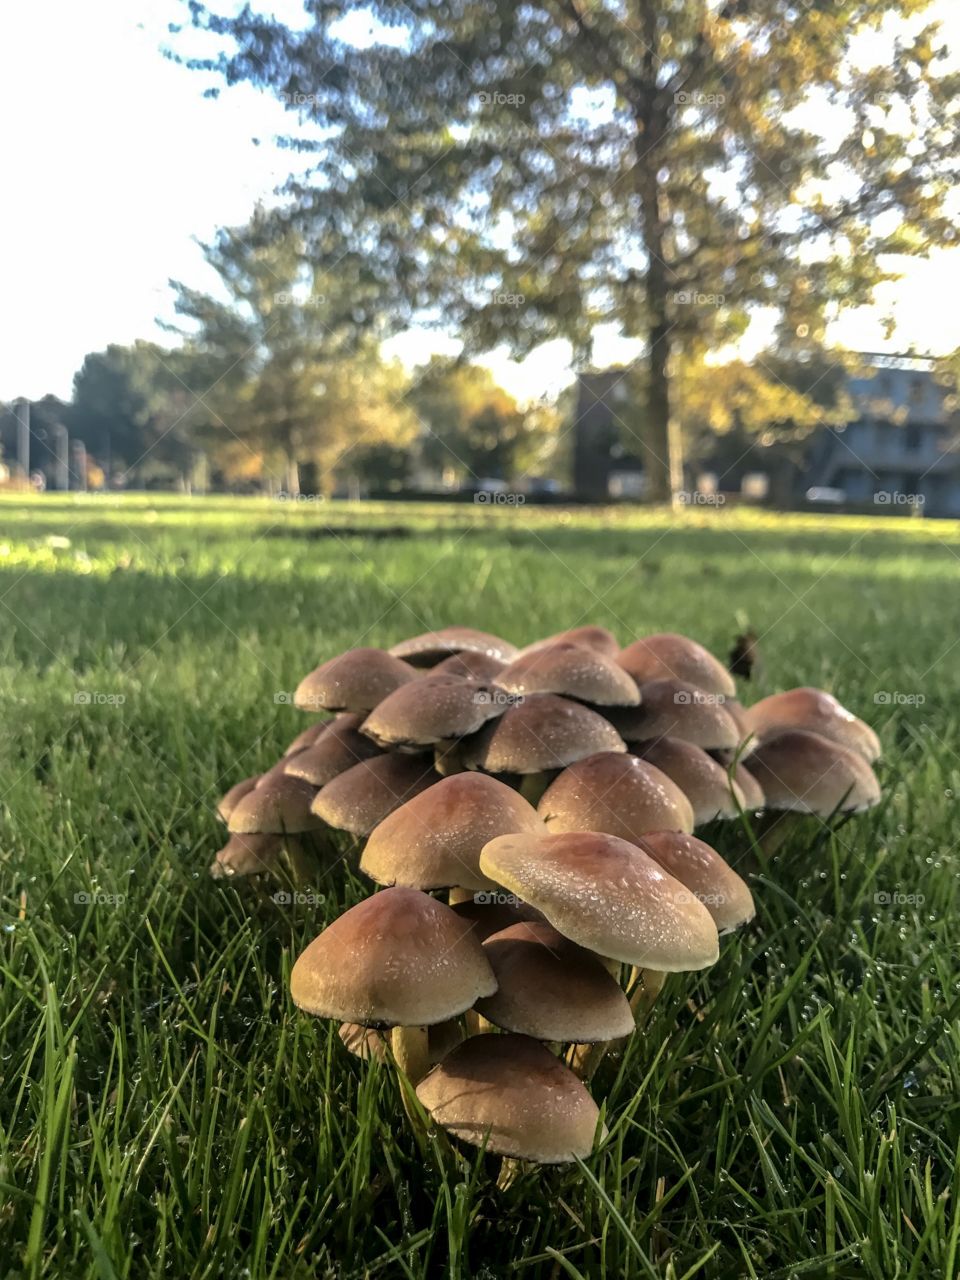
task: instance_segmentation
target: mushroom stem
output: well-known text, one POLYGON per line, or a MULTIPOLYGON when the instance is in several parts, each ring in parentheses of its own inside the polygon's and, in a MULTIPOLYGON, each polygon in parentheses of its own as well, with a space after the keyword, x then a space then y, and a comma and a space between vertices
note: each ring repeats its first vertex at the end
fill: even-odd
POLYGON ((540 772, 523 775, 519 788, 520 795, 536 808, 539 802, 554 776, 552 771, 540 771, 540 772))
POLYGON ((474 891, 460 887, 450 887, 448 894, 448 902, 450 906, 465 902, 469 902, 474 900, 474 891))
POLYGON ((391 1035, 391 1047, 397 1067, 407 1078, 413 1086, 417 1085, 427 1073, 430 1065, 428 1031, 426 1027, 402 1027, 398 1026, 393 1028, 391 1035))
POLYGON ((602 1041, 594 1043, 577 1043, 572 1048, 569 1059, 569 1065, 578 1077, 585 1082, 590 1080, 609 1050, 614 1041, 602 1041))
POLYGON ((466 1012, 465 1017, 466 1028, 468 1037, 493 1032, 497 1030, 496 1026, 473 1008, 466 1012))
POLYGON ((658 970, 635 968, 631 976, 631 983, 634 987, 630 1000, 630 1004, 639 1023, 650 1010, 656 1001, 665 983, 666 973, 658 970))
POLYGON ((284 859, 291 883, 296 888, 312 883, 316 876, 317 866, 316 860, 308 851, 302 838, 298 836, 287 836, 284 840, 284 859))
POLYGON ((770 858, 779 850, 790 836, 795 833, 806 815, 793 811, 767 811, 760 820, 755 847, 764 858, 770 858))
POLYGON ((501 1166, 497 1179, 497 1186, 500 1191, 506 1191, 520 1175, 522 1171, 522 1163, 518 1160, 504 1156, 501 1162, 501 1166))

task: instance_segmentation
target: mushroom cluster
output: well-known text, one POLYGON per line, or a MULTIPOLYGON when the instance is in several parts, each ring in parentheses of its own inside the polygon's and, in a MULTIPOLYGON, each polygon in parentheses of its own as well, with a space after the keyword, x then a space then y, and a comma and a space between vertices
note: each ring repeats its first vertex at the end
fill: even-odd
POLYGON ((875 733, 824 691, 803 687, 742 707, 730 673, 701 645, 676 633, 647 636, 622 649, 605 628, 584 625, 519 650, 499 637, 455 626, 408 639, 390 650, 357 648, 316 668, 298 686, 296 706, 327 715, 296 738, 278 765, 231 788, 218 807, 231 835, 210 869, 218 876, 274 871, 309 877, 341 831, 363 839, 359 868, 380 889, 329 924, 299 957, 290 976, 293 1000, 305 1012, 338 1021, 344 1046, 359 1057, 388 1059, 398 1071, 407 1114, 418 1125, 424 1109, 452 1136, 514 1161, 557 1163, 588 1155, 603 1128, 587 1085, 609 1046, 633 1033, 669 974, 705 969, 719 958, 719 938, 752 920, 755 904, 745 880, 693 829, 765 810, 824 817, 867 809, 881 798, 872 763, 880 753, 875 733))

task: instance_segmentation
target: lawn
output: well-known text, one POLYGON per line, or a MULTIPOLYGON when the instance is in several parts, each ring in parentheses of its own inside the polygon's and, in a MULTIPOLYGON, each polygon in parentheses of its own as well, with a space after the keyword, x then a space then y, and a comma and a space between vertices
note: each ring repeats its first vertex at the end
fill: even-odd
POLYGON ((146 1277, 532 1277, 954 1277, 960 1269, 960 950, 960 877, 955 794, 960 788, 960 525, 917 520, 773 517, 745 511, 683 513, 517 508, 51 496, 0 500, 0 928, 0 1273, 7 1276, 146 1277), (799 830, 766 865, 754 859, 746 830, 729 822, 706 835, 751 877, 759 915, 703 977, 672 977, 649 1025, 594 1079, 610 1138, 586 1165, 534 1171, 498 1194, 493 1159, 469 1150, 454 1162, 434 1135, 419 1153, 388 1070, 347 1057, 332 1025, 298 1014, 286 993, 291 962, 325 922, 370 891, 349 863, 315 886, 321 904, 279 905, 255 885, 213 883, 206 870, 221 835, 212 805, 230 783, 271 763, 306 721, 284 698, 316 662, 354 644, 385 644, 450 620, 474 624, 521 642, 587 620, 614 628, 623 643, 646 631, 684 630, 724 655, 746 625, 757 631, 765 664, 744 699, 803 682, 826 686, 880 731, 885 804, 834 829, 799 830))

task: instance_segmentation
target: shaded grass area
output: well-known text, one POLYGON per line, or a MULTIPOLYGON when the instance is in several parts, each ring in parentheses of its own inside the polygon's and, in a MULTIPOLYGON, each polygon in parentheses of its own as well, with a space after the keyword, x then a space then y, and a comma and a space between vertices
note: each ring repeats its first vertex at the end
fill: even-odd
POLYGON ((960 894, 955 791, 960 787, 960 525, 938 522, 608 511, 50 497, 0 502, 0 974, 0 1254, 10 1275, 90 1277, 502 1276, 801 1277, 957 1275, 960 1117, 960 894), (303 672, 350 644, 381 644, 454 619, 525 640, 587 620, 613 627, 623 642, 648 630, 684 629, 723 654, 747 625, 759 634, 764 664, 746 699, 797 683, 822 683, 875 725, 884 739, 884 806, 829 833, 812 823, 759 866, 738 823, 706 833, 752 880, 759 918, 702 978, 672 978, 650 1024, 596 1079, 611 1136, 586 1167, 537 1171, 497 1194, 483 1154, 451 1158, 435 1135, 424 1159, 408 1133, 390 1073, 346 1056, 333 1027, 296 1014, 285 992, 291 960, 326 921, 367 892, 352 852, 314 887, 320 904, 277 905, 266 888, 212 884, 205 870, 220 835, 211 807, 229 783, 272 762, 305 720, 284 700, 303 672))

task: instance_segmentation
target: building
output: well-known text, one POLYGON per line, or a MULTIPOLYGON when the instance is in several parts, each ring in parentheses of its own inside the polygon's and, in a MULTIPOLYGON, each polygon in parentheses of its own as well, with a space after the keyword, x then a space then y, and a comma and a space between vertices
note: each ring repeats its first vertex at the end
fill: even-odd
MULTIPOLYGON (((765 475, 771 502, 796 507, 827 502, 837 508, 921 508, 926 515, 960 517, 960 416, 950 391, 936 379, 933 362, 924 358, 865 354, 862 358, 863 372, 850 378, 847 389, 857 413, 840 428, 822 428, 797 447, 762 446, 755 438, 722 437, 698 469, 712 474, 719 489, 728 492, 764 491, 759 482, 765 475)), ((622 427, 631 395, 629 370, 616 369, 580 376, 574 450, 574 486, 579 496, 589 500, 643 496, 642 460, 622 447, 622 427)), ((697 488, 696 475, 689 475, 688 486, 697 488)))

